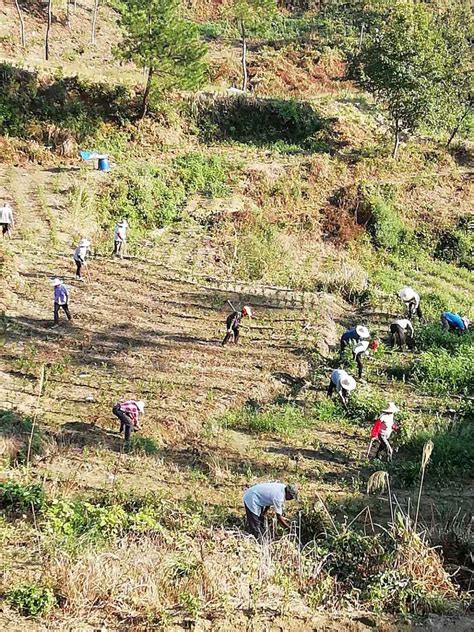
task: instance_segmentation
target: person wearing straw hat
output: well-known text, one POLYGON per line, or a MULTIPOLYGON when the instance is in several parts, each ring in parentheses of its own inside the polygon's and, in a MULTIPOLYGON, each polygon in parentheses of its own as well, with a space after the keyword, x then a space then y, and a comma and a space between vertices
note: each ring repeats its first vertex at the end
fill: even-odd
POLYGON ((68 305, 69 301, 69 295, 67 287, 63 283, 59 278, 53 279, 54 295, 54 322, 53 327, 59 327, 59 313, 60 309, 63 309, 69 321, 73 319, 72 318, 68 305))
POLYGON ((127 220, 123 217, 116 225, 114 231, 114 249, 113 254, 122 258, 123 258, 125 248, 127 239, 127 234, 128 224, 127 220))
POLYGON ((423 317, 420 304, 421 300, 419 294, 414 290, 410 287, 406 286, 399 291, 398 295, 399 297, 405 305, 408 319, 412 319, 415 313, 421 321, 422 317, 423 317))
POLYGON ((356 388, 356 383, 355 379, 342 369, 337 369, 332 371, 327 393, 330 398, 335 390, 346 408, 347 402, 351 392, 356 388))
POLYGON ((393 450, 389 442, 389 439, 393 431, 398 429, 395 423, 394 416, 399 410, 399 409, 392 400, 382 412, 374 425, 374 427, 376 423, 378 430, 377 438, 379 443, 375 456, 377 459, 382 451, 386 451, 388 460, 391 461, 393 454, 393 450))
POLYGON ((379 344, 378 340, 375 339, 370 342, 369 340, 362 340, 355 345, 353 349, 353 357, 356 362, 358 369, 358 378, 361 379, 363 372, 363 359, 369 356, 369 349, 375 352, 378 348, 379 344))
POLYGON ((129 442, 132 431, 141 429, 140 420, 140 415, 144 413, 145 403, 141 400, 129 400, 125 401, 119 402, 112 408, 112 412, 120 421, 120 433, 124 432, 125 441, 129 442))
POLYGON ((250 306, 246 305, 242 309, 241 311, 235 310, 227 317, 226 322, 226 327, 227 331, 225 336, 222 342, 222 346, 225 346, 232 338, 234 343, 238 344, 240 334, 239 330, 242 318, 247 317, 252 319, 252 310, 250 306))
POLYGON ((368 328, 362 325, 356 325, 358 326, 349 329, 341 335, 340 344, 340 348, 341 354, 348 345, 358 343, 362 340, 368 339, 370 335, 368 328))
POLYGON ((413 350, 415 346, 414 331, 414 327, 409 319, 399 319, 390 324, 390 339, 392 349, 397 344, 401 351, 406 344, 410 350, 413 350))
POLYGON ((90 251, 90 241, 85 238, 82 238, 74 252, 73 258, 76 264, 76 280, 83 280, 81 276, 81 270, 82 266, 86 264, 86 258, 90 251))
POLYGON ((246 490, 243 496, 243 500, 246 513, 247 525, 248 531, 257 538, 260 543, 263 539, 265 534, 265 520, 268 510, 273 506, 278 523, 288 530, 290 527, 290 522, 283 517, 283 509, 285 501, 298 499, 298 491, 296 485, 277 482, 265 482, 254 485, 246 490))
POLYGON ((8 202, 5 202, 3 206, 0 209, 0 225, 2 232, 3 237, 8 236, 11 240, 11 234, 14 227, 14 221, 13 212, 12 208, 8 202))
POLYGON ((461 317, 459 314, 446 311, 441 314, 441 321, 443 328, 447 331, 451 331, 455 332, 459 335, 467 333, 470 324, 470 320, 466 317, 461 317))

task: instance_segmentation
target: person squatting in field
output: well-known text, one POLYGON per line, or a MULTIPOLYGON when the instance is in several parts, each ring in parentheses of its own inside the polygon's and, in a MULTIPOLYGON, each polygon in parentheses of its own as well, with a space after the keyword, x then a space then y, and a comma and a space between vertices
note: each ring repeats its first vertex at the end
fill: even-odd
POLYGON ((2 231, 3 237, 7 236, 11 239, 11 234, 14 227, 14 222, 13 211, 9 203, 5 202, 3 206, 0 209, 0 224, 2 231))
POLYGON ((337 369, 332 371, 327 393, 330 398, 335 390, 346 408, 350 394, 356 387, 356 383, 355 379, 342 369, 337 369))
POLYGON ((234 310, 227 318, 226 321, 226 334, 222 342, 222 346, 225 346, 233 337, 233 343, 238 344, 240 334, 239 330, 242 318, 245 317, 252 318, 252 309, 248 306, 244 306, 241 311, 234 310))
POLYGON ((378 348, 379 344, 378 340, 375 339, 370 342, 369 340, 362 340, 354 346, 353 351, 353 357, 356 362, 358 369, 358 378, 361 379, 363 374, 363 360, 369 356, 369 349, 375 352, 378 348))
POLYGON ((114 231, 114 249, 113 254, 122 258, 124 254, 127 239, 127 235, 128 223, 126 219, 121 219, 116 225, 114 231))
POLYGON ((459 335, 467 333, 470 324, 470 320, 466 317, 462 317, 458 314, 446 311, 441 314, 441 321, 443 328, 447 331, 451 331, 455 332, 459 335))
POLYGON ((375 454, 375 458, 378 458, 381 452, 385 450, 387 453, 387 459, 391 462, 393 454, 393 449, 389 441, 392 432, 398 430, 398 427, 395 425, 394 414, 400 411, 394 402, 389 402, 388 406, 383 410, 373 425, 371 432, 371 441, 378 439, 378 446, 375 454))
POLYGON ((362 339, 363 340, 370 338, 370 333, 367 327, 361 325, 357 326, 349 329, 341 335, 340 344, 340 350, 342 354, 348 345, 359 343, 362 339))
POLYGON ((142 400, 129 400, 125 401, 119 402, 112 408, 112 412, 120 421, 120 433, 124 432, 125 441, 129 441, 132 432, 141 428, 140 421, 140 414, 143 414, 145 405, 142 400))
POLYGON ((402 350, 406 344, 410 350, 413 350, 415 346, 414 331, 411 321, 407 319, 399 319, 390 324, 390 335, 391 345, 392 349, 396 345, 402 350))
POLYGON ((283 516, 284 501, 298 499, 298 491, 295 485, 288 485, 284 483, 276 482, 265 482, 254 485, 246 490, 243 496, 243 500, 246 513, 247 525, 248 531, 257 538, 261 543, 265 535, 265 520, 268 510, 273 507, 279 524, 288 530, 291 524, 283 516))
POLYGON ((421 307, 420 305, 421 301, 419 294, 410 287, 404 287, 399 291, 398 295, 399 297, 405 305, 408 319, 412 319, 415 314, 419 317, 420 321, 423 317, 421 307))
POLYGON ((73 319, 72 318, 68 305, 69 301, 69 295, 67 287, 63 283, 60 279, 57 278, 53 280, 54 292, 54 322, 53 327, 59 326, 59 313, 60 309, 63 309, 69 321, 73 319))
POLYGON ((76 280, 83 280, 81 276, 81 272, 82 266, 86 264, 86 258, 90 251, 90 241, 85 238, 82 238, 74 252, 73 258, 76 264, 76 280))

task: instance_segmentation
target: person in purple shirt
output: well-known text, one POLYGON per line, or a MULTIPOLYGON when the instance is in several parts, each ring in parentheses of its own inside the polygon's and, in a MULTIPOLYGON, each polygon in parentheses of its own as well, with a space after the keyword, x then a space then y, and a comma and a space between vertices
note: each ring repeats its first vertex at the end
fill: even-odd
POLYGON ((462 317, 458 314, 446 311, 441 314, 441 321, 443 328, 447 331, 453 331, 460 335, 467 332, 470 324, 470 320, 466 317, 462 317))
POLYGON ((54 323, 53 327, 59 326, 59 311, 62 307, 69 321, 73 318, 72 317, 68 305, 69 296, 68 291, 66 287, 60 279, 56 278, 53 282, 54 290, 54 323))

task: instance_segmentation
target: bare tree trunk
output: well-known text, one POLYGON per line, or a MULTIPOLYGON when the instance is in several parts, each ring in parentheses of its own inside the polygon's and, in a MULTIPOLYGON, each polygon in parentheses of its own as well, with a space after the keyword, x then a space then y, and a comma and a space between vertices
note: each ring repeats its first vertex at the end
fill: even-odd
POLYGON ((247 44, 245 26, 243 20, 240 20, 239 24, 240 28, 242 48, 241 65, 242 63, 242 91, 246 92, 247 88, 248 81, 247 60, 247 44))
POLYGON ((23 15, 19 4, 19 0, 15 0, 15 4, 18 15, 20 26, 21 46, 24 48, 26 44, 25 35, 25 31, 23 15))
POLYGON ((70 25, 70 0, 66 0, 66 15, 65 19, 66 25, 68 28, 70 25))
POLYGON ((398 151, 400 143, 400 132, 399 119, 395 119, 395 123, 394 144, 392 152, 392 158, 396 160, 397 159, 398 151))
POLYGON ((454 138, 458 132, 464 120, 470 112, 472 108, 472 104, 469 104, 462 115, 458 120, 447 142, 446 147, 449 147, 454 138))
POLYGON ((360 31, 358 47, 358 53, 360 53, 362 48, 364 35, 365 29, 365 23, 362 23, 360 31))
POLYGON ((49 35, 51 26, 52 18, 52 0, 48 0, 47 15, 47 27, 45 37, 45 60, 48 61, 49 59, 49 35))
POLYGON ((154 68, 150 66, 148 70, 148 74, 147 81, 144 92, 142 102, 140 117, 142 120, 146 115, 148 107, 148 104, 151 87, 152 78, 154 73, 154 68))
POLYGON ((94 0, 94 4, 92 21, 91 42, 92 45, 95 45, 96 33, 96 28, 98 9, 99 4, 99 0, 94 0))

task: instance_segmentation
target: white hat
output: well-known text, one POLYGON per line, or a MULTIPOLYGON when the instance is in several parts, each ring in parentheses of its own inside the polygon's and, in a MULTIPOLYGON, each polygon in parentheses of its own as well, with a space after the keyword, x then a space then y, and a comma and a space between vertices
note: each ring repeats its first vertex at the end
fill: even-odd
POLYGON ((354 348, 353 349, 353 353, 356 355, 362 352, 366 352, 369 346, 369 341, 365 340, 363 340, 356 344, 354 348))
POLYGON ((79 247, 89 247, 90 245, 90 241, 88 239, 84 238, 82 238, 79 243, 79 247))
POLYGON ((250 306, 246 305, 244 307, 243 305, 242 312, 245 313, 248 317, 252 318, 252 311, 250 306))
POLYGON ((347 376, 342 377, 340 381, 341 386, 345 389, 345 390, 350 391, 354 390, 356 387, 356 383, 355 379, 351 376, 349 375, 345 375, 347 376))
POLYGON ((145 403, 141 400, 137 400, 136 403, 138 409, 142 414, 144 411, 145 403))
POLYGON ((370 333, 367 327, 359 325, 357 326, 356 327, 356 332, 360 338, 368 338, 370 337, 370 333))
POLYGON ((466 328, 466 330, 469 326, 471 322, 469 318, 465 317, 462 317, 461 319, 463 322, 466 328))
POLYGON ((396 413, 399 412, 399 409, 393 401, 390 401, 387 406, 382 412, 392 413, 396 413))
POLYGON ((400 298, 403 302, 407 302, 412 300, 415 296, 415 292, 412 288, 407 286, 401 289, 398 294, 400 298))
POLYGON ((64 282, 58 278, 54 278, 52 282, 53 286, 55 287, 62 284, 64 282))

